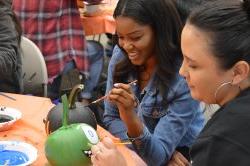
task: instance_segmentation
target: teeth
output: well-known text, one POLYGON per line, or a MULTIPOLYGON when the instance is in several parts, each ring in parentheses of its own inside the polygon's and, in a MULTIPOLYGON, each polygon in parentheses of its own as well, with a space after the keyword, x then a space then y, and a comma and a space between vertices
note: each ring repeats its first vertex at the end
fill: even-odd
POLYGON ((137 57, 137 54, 133 53, 129 54, 128 53, 129 58, 133 59, 137 57))
POLYGON ((132 56, 136 56, 136 53, 131 53, 128 55, 132 56))

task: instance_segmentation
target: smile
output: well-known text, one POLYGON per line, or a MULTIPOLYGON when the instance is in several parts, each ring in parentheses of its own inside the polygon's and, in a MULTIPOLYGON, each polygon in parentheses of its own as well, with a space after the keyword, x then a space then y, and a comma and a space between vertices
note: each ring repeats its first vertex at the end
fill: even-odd
POLYGON ((131 52, 133 53, 128 53, 128 55, 129 59, 133 60, 137 58, 138 56, 139 55, 135 52, 131 52))

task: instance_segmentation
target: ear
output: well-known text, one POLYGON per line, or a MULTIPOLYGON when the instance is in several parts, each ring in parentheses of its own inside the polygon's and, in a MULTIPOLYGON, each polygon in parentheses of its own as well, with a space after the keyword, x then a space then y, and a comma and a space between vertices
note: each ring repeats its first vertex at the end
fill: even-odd
POLYGON ((245 61, 240 61, 238 62, 234 65, 232 69, 233 69, 233 77, 232 84, 235 85, 236 85, 247 79, 248 79, 250 73, 250 69, 249 64, 245 61))

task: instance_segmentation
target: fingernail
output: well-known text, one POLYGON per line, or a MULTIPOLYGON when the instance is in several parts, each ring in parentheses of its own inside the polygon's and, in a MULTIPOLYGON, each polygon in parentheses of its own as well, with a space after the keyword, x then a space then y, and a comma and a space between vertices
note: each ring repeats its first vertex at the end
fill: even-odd
POLYGON ((115 87, 119 87, 119 83, 115 83, 114 86, 115 87))

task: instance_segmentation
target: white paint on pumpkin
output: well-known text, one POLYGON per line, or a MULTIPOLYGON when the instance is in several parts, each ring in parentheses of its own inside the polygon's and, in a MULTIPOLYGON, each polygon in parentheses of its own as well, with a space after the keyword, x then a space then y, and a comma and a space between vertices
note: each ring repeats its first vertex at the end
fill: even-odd
POLYGON ((99 140, 98 137, 97 133, 96 132, 92 127, 86 125, 82 125, 84 126, 81 126, 82 130, 84 131, 85 135, 90 142, 90 143, 95 144, 97 144, 99 140))

